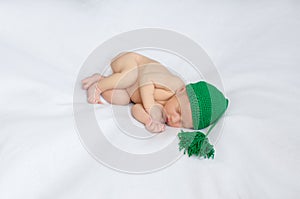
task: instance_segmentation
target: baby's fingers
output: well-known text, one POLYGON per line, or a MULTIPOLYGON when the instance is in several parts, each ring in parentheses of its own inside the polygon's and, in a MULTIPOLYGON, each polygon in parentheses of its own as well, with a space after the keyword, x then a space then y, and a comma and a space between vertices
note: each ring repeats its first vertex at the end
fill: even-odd
POLYGON ((156 130, 156 126, 152 121, 145 126, 148 131, 154 133, 158 130, 156 130))
POLYGON ((89 81, 87 82, 82 84, 83 89, 87 90, 94 82, 93 81, 89 81))
POLYGON ((156 133, 159 133, 165 130, 165 125, 158 122, 155 122, 153 125, 156 133))
POLYGON ((165 127, 164 123, 161 129, 161 133, 163 131, 165 131, 166 125, 165 127))

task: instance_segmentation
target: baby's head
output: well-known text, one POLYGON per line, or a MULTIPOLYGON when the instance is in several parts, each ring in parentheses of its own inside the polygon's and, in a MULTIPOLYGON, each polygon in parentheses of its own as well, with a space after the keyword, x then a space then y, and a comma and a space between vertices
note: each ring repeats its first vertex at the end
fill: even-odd
POLYGON ((164 107, 164 116, 166 123, 170 126, 174 127, 193 128, 192 113, 189 100, 188 95, 186 91, 186 87, 185 86, 181 88, 180 88, 173 97, 169 100, 167 102, 164 107))
POLYGON ((210 84, 203 81, 198 82, 189 84, 179 89, 173 97, 165 104, 164 109, 164 117, 166 122, 169 126, 176 127, 191 128, 199 130, 205 128, 214 122, 221 117, 227 108, 228 104, 228 100, 224 96, 217 88, 210 84))

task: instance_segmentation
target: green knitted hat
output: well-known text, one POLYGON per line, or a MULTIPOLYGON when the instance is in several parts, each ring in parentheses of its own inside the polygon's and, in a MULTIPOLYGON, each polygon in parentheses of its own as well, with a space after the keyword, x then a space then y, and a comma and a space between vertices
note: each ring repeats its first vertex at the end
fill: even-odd
POLYGON ((192 111, 193 125, 194 129, 199 130, 207 127, 220 118, 223 114, 227 108, 228 104, 228 100, 224 96, 216 87, 210 84, 203 81, 200 82, 189 84, 186 87, 187 93, 190 101, 191 111, 192 111))
POLYGON ((204 129, 212 124, 206 135, 200 131, 190 132, 185 132, 181 131, 178 135, 180 142, 179 144, 180 150, 185 149, 183 153, 187 152, 189 156, 194 155, 207 158, 214 157, 214 148, 209 142, 207 137, 209 133, 215 125, 220 117, 224 114, 228 106, 228 101, 220 91, 214 86, 208 83, 203 81, 199 81, 199 82, 186 85, 186 89, 190 102, 191 112, 192 110, 193 128, 196 130, 204 129))

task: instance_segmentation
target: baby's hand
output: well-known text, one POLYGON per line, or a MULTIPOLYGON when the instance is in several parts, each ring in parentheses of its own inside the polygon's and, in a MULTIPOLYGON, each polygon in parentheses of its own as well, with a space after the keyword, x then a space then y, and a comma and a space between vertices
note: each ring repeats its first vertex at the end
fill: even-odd
POLYGON ((154 104, 148 112, 149 114, 152 119, 152 120, 162 122, 160 123, 164 123, 163 114, 162 108, 163 109, 162 105, 158 104, 155 104, 155 106, 154 104))
POLYGON ((98 87, 98 85, 97 87, 98 82, 96 82, 90 86, 87 91, 88 102, 92 104, 97 104, 95 103, 102 104, 102 102, 100 100, 101 91, 98 87))
POLYGON ((161 132, 165 130, 165 124, 158 121, 155 121, 150 118, 149 122, 145 125, 146 129, 151 132, 156 133, 157 133, 161 132))

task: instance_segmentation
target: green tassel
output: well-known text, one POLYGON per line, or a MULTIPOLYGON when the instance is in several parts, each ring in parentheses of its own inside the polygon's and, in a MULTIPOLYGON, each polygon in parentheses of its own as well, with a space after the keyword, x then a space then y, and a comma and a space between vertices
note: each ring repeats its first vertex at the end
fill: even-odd
POLYGON ((215 151, 213 146, 209 141, 207 137, 208 134, 206 135, 200 131, 189 132, 185 132, 181 130, 181 131, 178 135, 180 141, 179 144, 179 148, 180 152, 183 148, 184 150, 184 154, 186 154, 187 153, 189 157, 193 155, 200 157, 209 158, 207 159, 211 158, 214 159, 214 153, 215 151))

